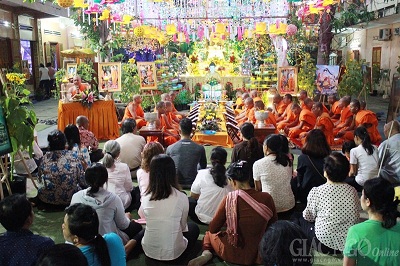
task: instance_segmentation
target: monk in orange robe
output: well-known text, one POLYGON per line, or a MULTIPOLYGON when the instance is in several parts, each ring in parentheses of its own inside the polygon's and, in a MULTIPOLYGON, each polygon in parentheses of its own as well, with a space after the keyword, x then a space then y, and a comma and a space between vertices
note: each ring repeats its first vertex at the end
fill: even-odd
POLYGON ((340 99, 338 105, 341 110, 340 119, 334 123, 334 136, 336 136, 340 131, 344 131, 350 126, 351 126, 353 119, 353 114, 350 110, 349 106, 351 101, 351 97, 349 96, 344 96, 344 97, 340 99))
POLYGON ((329 95, 328 98, 328 103, 329 103, 331 107, 329 113, 330 119, 331 117, 332 122, 337 122, 340 118, 342 108, 339 107, 339 101, 337 100, 335 95, 329 95))
POLYGON ((377 128, 378 122, 376 115, 372 111, 366 110, 361 110, 360 102, 355 99, 350 104, 350 110, 354 116, 352 124, 348 129, 344 131, 340 131, 337 136, 342 138, 342 140, 346 141, 354 139, 354 129, 360 126, 366 127, 371 139, 371 142, 376 145, 379 145, 382 139, 377 128))
POLYGON ((250 96, 253 100, 253 102, 259 101, 261 100, 262 102, 262 99, 258 96, 258 92, 257 90, 253 90, 250 92, 250 96))
MULTIPOLYGON (((166 112, 166 107, 165 102, 161 101, 157 104, 156 108, 158 115, 158 117, 157 128, 162 130, 164 134, 164 142, 166 146, 168 146, 178 141, 180 137, 179 132, 177 131, 173 128, 171 128, 169 124, 165 114, 166 112)), ((158 139, 157 137, 148 137, 148 142, 155 141, 159 140, 158 139)))
POLYGON ((284 130, 287 126, 291 127, 296 125, 298 120, 298 116, 293 113, 292 110, 293 103, 292 102, 292 95, 290 94, 286 94, 284 97, 284 101, 289 104, 288 105, 285 110, 285 111, 282 115, 282 116, 277 119, 276 118, 277 124, 277 130, 284 130))
MULTIPOLYGON (((323 111, 323 106, 324 106, 321 102, 317 102, 313 104, 312 110, 313 114, 317 117, 316 122, 314 129, 320 129, 324 134, 326 138, 329 145, 333 145, 334 143, 334 138, 333 131, 334 125, 328 113, 327 113, 323 111)), ((308 133, 309 132, 300 134, 300 138, 305 141, 305 138, 308 133)))
MULTIPOLYGON (((276 122, 275 116, 273 115, 272 110, 271 111, 269 107, 267 111, 269 113, 268 118, 263 122, 267 125, 272 124, 275 128, 275 133, 277 134, 278 132, 276 122)), ((254 103, 255 112, 260 111, 265 111, 265 106, 263 102, 262 101, 258 101, 254 103)))
POLYGON ((130 118, 135 119, 137 126, 138 129, 146 125, 147 122, 145 121, 144 116, 144 112, 141 106, 142 99, 140 95, 134 95, 133 97, 133 101, 129 103, 127 107, 125 109, 124 116, 122 120, 123 121, 128 118, 130 118))
POLYGON ((278 93, 273 96, 273 113, 275 116, 275 118, 277 118, 281 116, 285 111, 288 105, 278 93))
MULTIPOLYGON (((299 97, 298 98, 300 102, 300 106, 302 110, 303 109, 305 108, 305 104, 304 101, 309 98, 308 97, 307 91, 303 90, 302 89, 299 93, 299 97)), ((310 110, 311 112, 311 109, 310 110)))
POLYGON ((299 137, 300 133, 304 132, 308 132, 309 130, 313 129, 316 123, 316 116, 309 110, 305 108, 306 109, 301 109, 301 107, 297 104, 293 104, 292 108, 292 112, 299 116, 298 124, 297 125, 293 127, 289 127, 285 128, 285 132, 288 136, 289 138, 294 139, 299 137))
POLYGON ((293 98, 291 94, 285 94, 285 97, 284 95, 282 99, 283 103, 287 106, 286 107, 283 113, 277 116, 279 117, 276 117, 276 121, 279 122, 285 119, 286 117, 287 111, 291 109, 287 107, 292 103, 292 100, 293 98))
POLYGON ((79 75, 75 75, 73 78, 73 80, 74 86, 70 87, 68 90, 68 92, 72 98, 76 95, 81 93, 88 89, 88 87, 84 84, 82 84, 81 77, 79 75))
POLYGON ((179 121, 180 121, 177 117, 172 111, 172 103, 168 101, 165 102, 166 108, 166 112, 165 114, 168 121, 168 124, 173 128, 179 131, 179 121))
POLYGON ((256 121, 254 111, 255 111, 254 107, 254 103, 252 98, 251 97, 247 97, 244 104, 245 108, 244 111, 235 118, 238 123, 238 127, 239 126, 245 122, 249 122, 256 121))
POLYGON ((246 92, 244 93, 240 94, 239 92, 240 96, 237 96, 236 105, 234 110, 236 115, 238 115, 243 111, 244 107, 244 102, 246 98, 251 97, 248 95, 250 94, 246 92))

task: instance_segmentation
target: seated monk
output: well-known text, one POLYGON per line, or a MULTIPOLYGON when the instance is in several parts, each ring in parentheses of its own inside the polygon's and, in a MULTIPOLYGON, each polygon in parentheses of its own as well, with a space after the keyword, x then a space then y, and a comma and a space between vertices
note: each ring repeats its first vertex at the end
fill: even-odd
POLYGON ((245 107, 244 108, 244 103, 247 98, 250 97, 248 93, 246 92, 244 93, 238 98, 237 99, 236 101, 235 114, 238 115, 243 112, 245 107))
MULTIPOLYGON (((275 116, 273 115, 272 110, 271 108, 268 108, 267 111, 269 113, 268 118, 263 122, 267 125, 268 125, 272 124, 275 128, 275 133, 278 134, 278 132, 276 128, 277 127, 276 122, 275 116)), ((258 101, 254 103, 255 112, 260 111, 265 111, 265 106, 263 102, 262 101, 258 101)))
POLYGON ((173 113, 172 107, 172 103, 169 101, 165 101, 166 108, 166 112, 165 114, 169 124, 175 129, 178 131, 179 131, 179 121, 180 121, 177 116, 173 113))
POLYGON ((87 89, 88 89, 87 85, 83 84, 82 83, 81 78, 79 75, 75 75, 73 78, 73 82, 74 86, 70 87, 67 94, 68 95, 68 99, 72 99, 77 95, 81 94, 83 92, 87 89))
POLYGON ((242 92, 241 90, 237 90, 235 94, 236 100, 232 107, 234 108, 232 109, 235 109, 242 106, 243 104, 242 97, 241 99, 242 92))
MULTIPOLYGON (((165 102, 161 101, 156 105, 156 109, 158 114, 157 128, 162 130, 164 134, 164 142, 166 146, 168 146, 178 141, 180 137, 179 132, 176 130, 170 125, 169 124, 165 114, 166 112, 166 107, 165 102)), ((148 137, 148 142, 153 141, 157 141, 157 137, 148 137)))
POLYGON ((259 101, 261 100, 262 102, 262 99, 258 96, 258 92, 257 90, 253 90, 250 92, 250 96, 253 100, 253 102, 259 101))
POLYGON ((338 132, 337 136, 340 137, 343 141, 354 140, 354 129, 360 126, 364 126, 367 130, 370 136, 372 144, 379 145, 382 139, 377 128, 378 122, 376 115, 372 111, 366 110, 361 110, 360 102, 355 99, 350 102, 350 110, 353 114, 353 120, 351 126, 346 130, 338 132))
MULTIPOLYGON (((299 93, 299 97, 298 97, 300 104, 301 109, 304 109, 305 108, 305 104, 304 101, 309 98, 308 97, 307 91, 303 90, 302 89, 299 93)), ((311 112, 311 109, 310 110, 311 112)))
POLYGON ((350 110, 350 106, 351 98, 350 96, 344 96, 338 101, 339 103, 338 105, 341 110, 340 119, 334 123, 334 135, 335 137, 338 133, 338 132, 346 130, 349 126, 351 126, 353 119, 353 114, 350 110))
MULTIPOLYGON (((307 109, 307 110, 311 111, 312 107, 313 107, 314 101, 312 99, 308 98, 306 98, 303 102, 303 104, 301 106, 302 109, 307 109)), ((323 110, 327 110, 325 106, 324 105, 325 109, 323 110)))
POLYGON ((251 97, 247 97, 244 104, 245 108, 245 111, 239 115, 239 118, 235 118, 238 123, 238 126, 242 125, 245 122, 255 123, 256 119, 255 118, 254 110, 255 111, 254 107, 254 103, 252 98, 251 97))
MULTIPOLYGON (((320 129, 324 134, 326 138, 329 145, 333 145, 334 143, 334 138, 333 131, 334 125, 328 113, 324 112, 323 105, 321 102, 317 102, 313 104, 312 110, 313 114, 317 117, 316 122, 314 129, 320 129)), ((300 134, 300 138, 305 141, 305 138, 308 133, 309 132, 304 132, 300 134)))
POLYGON ((328 98, 328 103, 329 103, 331 107, 329 113, 329 115, 333 123, 337 122, 340 118, 342 108, 339 106, 339 102, 336 97, 335 95, 329 95, 328 98))
POLYGON ((124 115, 122 121, 123 121, 128 118, 130 118, 135 119, 137 127, 137 129, 139 129, 144 126, 145 126, 147 122, 145 121, 144 116, 144 112, 141 106, 142 99, 140 95, 134 95, 133 97, 133 101, 129 103, 127 107, 125 109, 124 115))
POLYGON ((294 139, 299 137, 300 133, 305 132, 307 132, 314 128, 316 121, 316 116, 309 110, 307 108, 303 109, 297 104, 293 104, 292 108, 292 112, 299 116, 298 124, 292 127, 287 127, 285 128, 285 132, 288 136, 289 138, 294 139))
POLYGON ((288 105, 289 104, 285 102, 281 96, 278 93, 273 96, 273 108, 272 106, 273 113, 276 119, 280 117, 285 112, 286 108, 288 105))
MULTIPOLYGON (((285 110, 282 115, 281 115, 277 118, 276 119, 277 123, 281 122, 283 123, 287 123, 288 115, 289 114, 291 114, 292 100, 293 98, 291 94, 286 94, 283 98, 283 100, 287 106, 285 109, 285 110)), ((285 126, 281 127, 284 128, 284 127, 285 126)), ((290 115, 289 116, 290 118, 290 115)))

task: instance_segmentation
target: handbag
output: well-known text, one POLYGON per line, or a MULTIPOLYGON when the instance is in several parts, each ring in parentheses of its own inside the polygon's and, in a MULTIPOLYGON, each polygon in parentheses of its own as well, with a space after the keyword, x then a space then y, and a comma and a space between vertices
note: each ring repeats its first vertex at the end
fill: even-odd
POLYGON ((326 180, 325 176, 322 174, 320 172, 316 167, 310 157, 307 155, 308 158, 315 170, 324 180, 326 180))

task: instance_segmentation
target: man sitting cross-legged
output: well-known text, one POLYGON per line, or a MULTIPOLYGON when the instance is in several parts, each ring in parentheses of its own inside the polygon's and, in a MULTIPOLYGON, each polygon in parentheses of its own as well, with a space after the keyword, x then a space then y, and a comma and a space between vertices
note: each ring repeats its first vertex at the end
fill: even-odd
MULTIPOLYGON (((266 125, 271 124, 276 128, 276 121, 275 117, 269 107, 267 111, 269 113, 268 117, 264 122, 266 125)), ((254 109, 255 107, 256 112, 259 111, 263 111, 265 110, 265 106, 263 102, 261 101, 256 101, 255 104, 254 109)), ((277 133, 277 130, 275 130, 275 133, 277 133)), ((254 121, 253 124, 255 123, 254 121)))
POLYGON ((332 122, 337 122, 340 118, 342 108, 340 107, 339 102, 336 97, 335 95, 329 95, 328 98, 328 102, 331 106, 329 113, 330 119, 331 117, 332 122))
POLYGON ((190 136, 192 132, 193 128, 192 121, 187 118, 183 118, 179 123, 181 139, 177 142, 167 148, 166 153, 167 155, 171 156, 175 163, 177 171, 178 180, 179 184, 181 184, 183 188, 190 188, 193 182, 196 177, 198 169, 205 169, 207 166, 207 162, 205 150, 203 146, 197 144, 191 140, 190 136))
POLYGON ((0 235, 0 265, 16 265, 27 266, 34 265, 42 253, 54 245, 54 241, 51 238, 35 235, 29 230, 33 223, 34 217, 32 206, 24 194, 13 194, 0 201, 0 223, 7 231, 3 234, 0 235))
POLYGON ((287 126, 295 122, 296 118, 296 117, 292 111, 292 104, 293 106, 292 99, 292 95, 290 94, 286 94, 283 99, 284 102, 287 103, 287 106, 283 114, 276 119, 277 123, 277 128, 278 130, 282 130, 287 126))
MULTIPOLYGON (((320 129, 324 134, 326 138, 329 145, 331 145, 334 143, 333 128, 334 126, 332 121, 328 113, 324 112, 323 104, 321 102, 317 102, 313 104, 312 110, 313 114, 317 117, 316 122, 314 129, 320 129)), ((300 134, 300 138, 305 141, 305 138, 308 133, 309 132, 304 132, 300 134)))
POLYGON ((282 116, 286 109, 286 108, 289 104, 289 102, 284 100, 277 92, 273 97, 273 109, 272 107, 273 113, 276 119, 282 116))
POLYGON ((247 97, 245 101, 245 110, 235 118, 238 123, 239 126, 245 122, 248 122, 255 121, 254 112, 254 102, 252 98, 251 97, 247 97))
MULTIPOLYGON (((156 110, 158 114, 157 128, 162 130, 164 134, 164 142, 166 146, 172 145, 174 143, 178 141, 180 137, 176 129, 175 129, 169 124, 165 114, 166 112, 166 107, 165 102, 161 101, 156 105, 156 110)), ((150 141, 155 141, 158 139, 155 137, 150 137, 150 141)))
POLYGON ((166 109, 166 114, 165 112, 166 117, 168 120, 168 122, 174 129, 179 130, 179 123, 181 118, 178 118, 176 114, 173 111, 173 106, 172 102, 168 101, 165 101, 166 109))
POLYGON ((338 132, 346 130, 349 126, 351 126, 353 119, 353 115, 351 111, 350 112, 350 107, 351 97, 349 96, 343 96, 339 101, 338 107, 342 108, 340 116, 340 119, 336 122, 334 124, 334 135, 335 137, 338 133, 338 132))
POLYGON ((123 121, 128 118, 132 118, 135 119, 137 129, 139 129, 144 126, 145 126, 147 122, 145 121, 144 116, 144 112, 141 106, 142 99, 140 95, 134 95, 132 99, 133 99, 133 101, 129 103, 125 110, 124 116, 122 120, 123 121))
POLYGON ((305 102, 306 105, 310 107, 302 109, 301 109, 299 105, 295 104, 293 105, 292 110, 295 114, 300 116, 299 117, 298 124, 293 127, 289 128, 289 127, 285 128, 285 132, 288 136, 289 138, 294 139, 299 137, 300 133, 304 132, 308 132, 310 130, 314 128, 316 122, 316 118, 314 114, 307 108, 311 108, 313 103, 311 99, 306 99, 305 102))

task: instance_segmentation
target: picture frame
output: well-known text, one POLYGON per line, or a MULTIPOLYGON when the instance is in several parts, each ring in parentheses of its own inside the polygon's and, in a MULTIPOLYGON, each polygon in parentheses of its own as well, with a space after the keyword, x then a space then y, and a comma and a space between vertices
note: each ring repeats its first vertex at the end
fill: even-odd
POLYGON ((4 111, 2 106, 0 106, 0 156, 6 155, 7 154, 13 151, 8 129, 7 124, 5 117, 4 111))
POLYGON ((77 74, 77 64, 75 63, 67 63, 66 68, 67 78, 71 79, 72 78, 77 74))
POLYGON ((297 82, 298 72, 297 67, 279 67, 278 72, 278 92, 283 95, 285 94, 289 94, 293 95, 297 93, 298 88, 297 87, 297 82))
POLYGON ((121 62, 110 62, 108 63, 98 63, 98 80, 99 88, 98 88, 100 92, 108 91, 109 92, 115 92, 120 91, 122 90, 121 79, 121 62))
POLYGON ((315 93, 317 94, 328 95, 336 94, 338 89, 339 78, 340 72, 340 67, 337 65, 316 65, 316 89, 315 93))
POLYGON ((144 90, 148 90, 157 89, 157 85, 156 68, 155 62, 137 62, 138 76, 139 74, 140 82, 140 89, 144 90))

